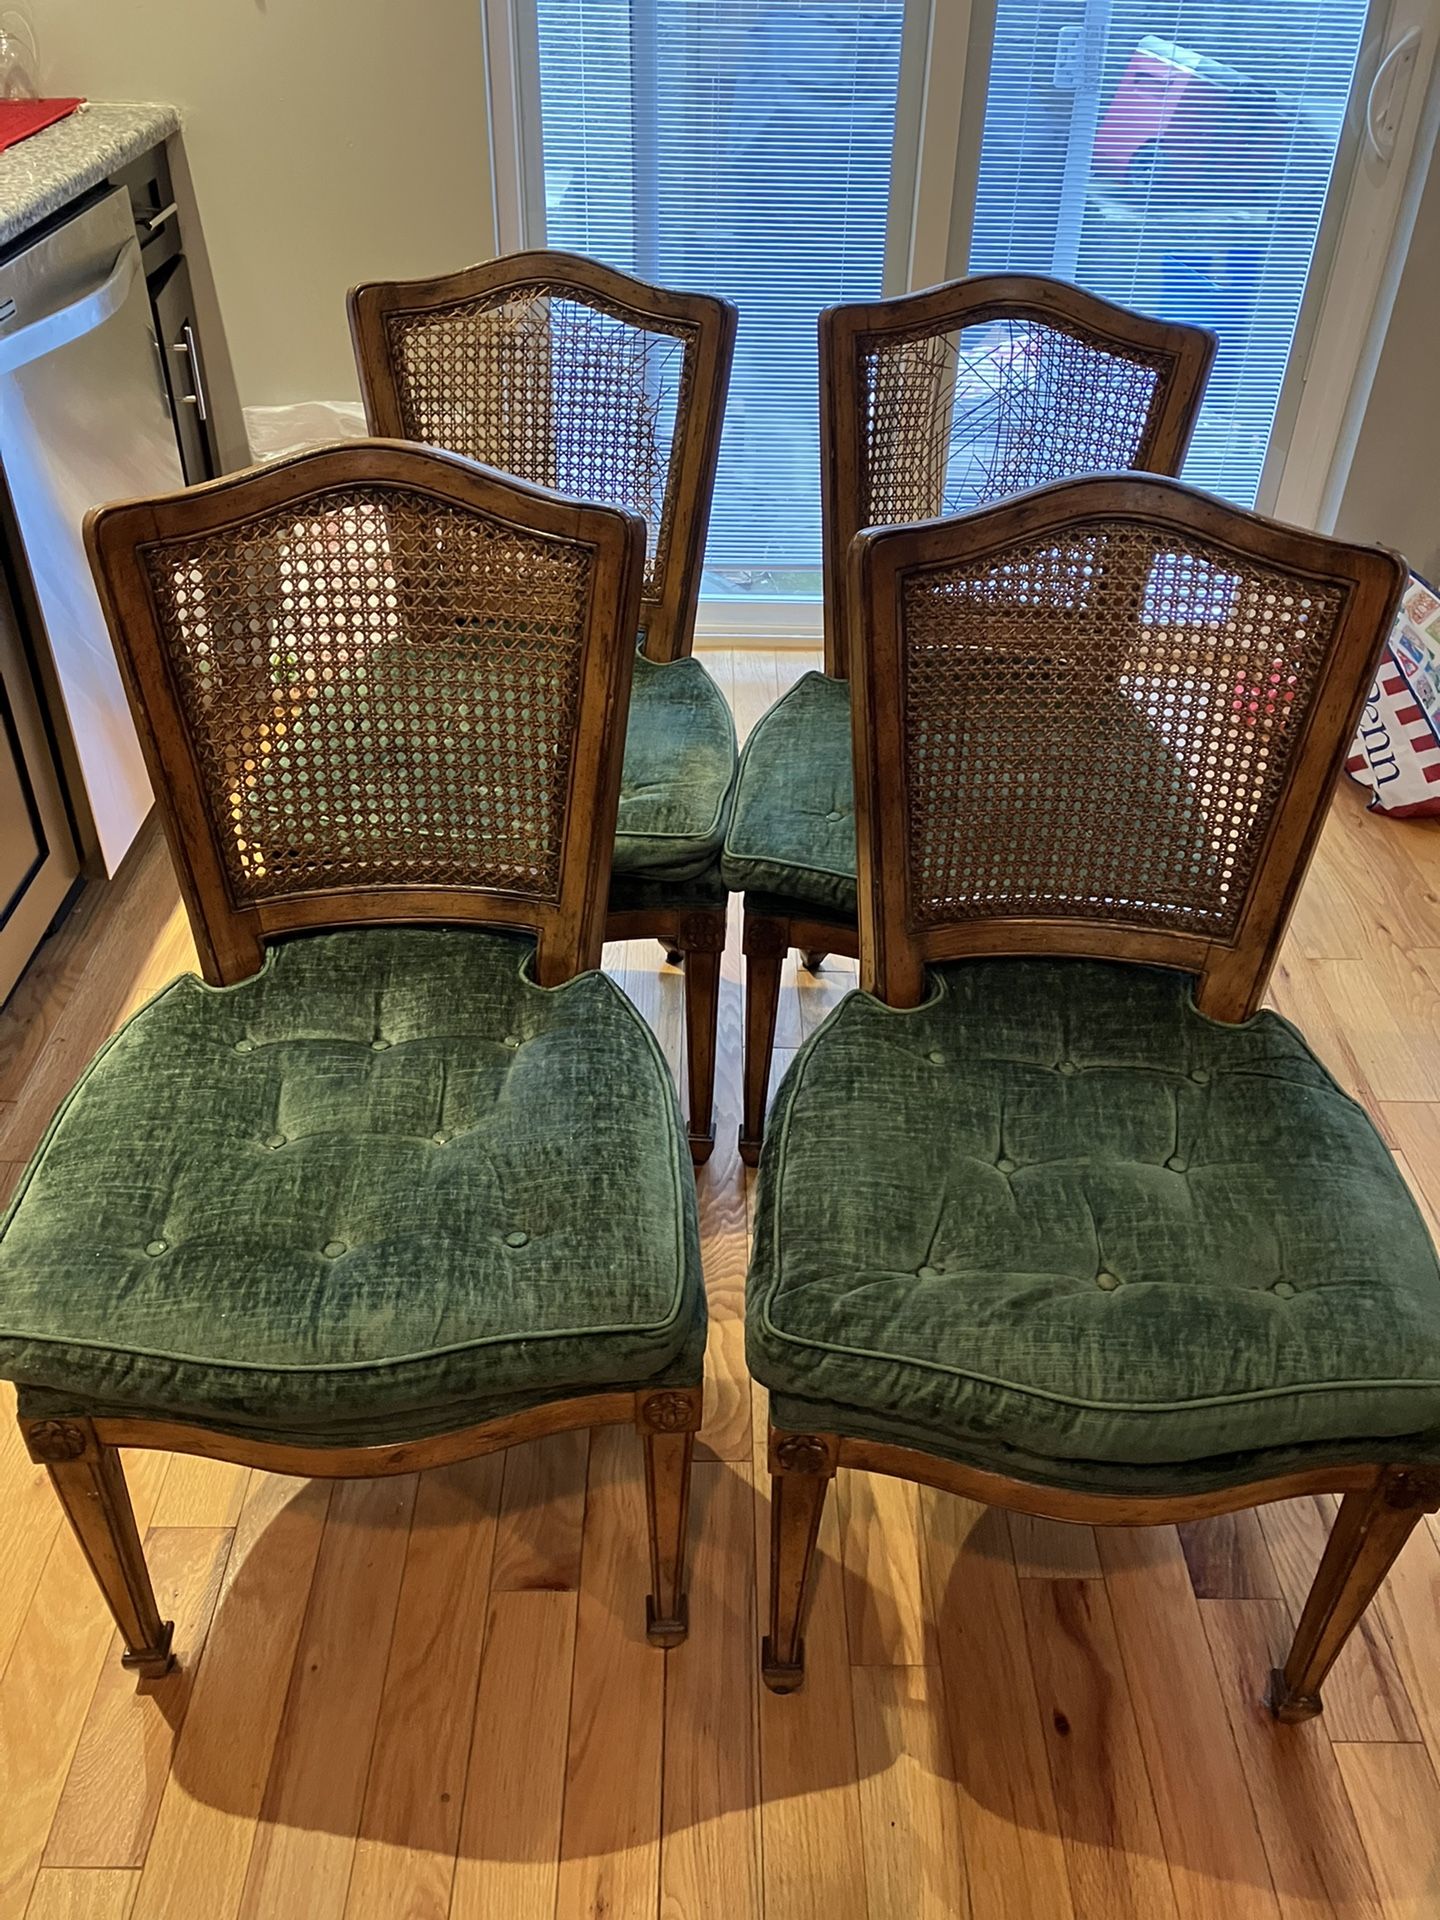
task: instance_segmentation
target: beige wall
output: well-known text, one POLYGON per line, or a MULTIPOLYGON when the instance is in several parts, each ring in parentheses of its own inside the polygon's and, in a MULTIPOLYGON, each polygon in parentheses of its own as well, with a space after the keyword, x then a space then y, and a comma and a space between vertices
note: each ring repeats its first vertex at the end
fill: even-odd
MULTIPOLYGON (((354 398, 356 389, 344 309, 346 287, 361 278, 417 275, 452 269, 493 252, 482 33, 482 0, 26 0, 38 39, 41 84, 45 91, 174 102, 184 114, 183 145, 214 293, 223 322, 240 401, 247 407, 354 398)), ((197 289, 204 326, 209 285, 197 289)))
POLYGON ((1342 498, 1335 531, 1345 537, 1383 543, 1401 551, 1414 569, 1433 582, 1440 580, 1440 343, 1440 155, 1430 167, 1342 498))

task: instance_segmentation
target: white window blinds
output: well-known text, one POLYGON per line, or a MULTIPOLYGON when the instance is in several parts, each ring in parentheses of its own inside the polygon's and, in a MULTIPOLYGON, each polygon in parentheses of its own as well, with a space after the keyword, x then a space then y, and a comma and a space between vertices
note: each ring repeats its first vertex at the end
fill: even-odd
POLYGON ((821 306, 881 293, 904 0, 537 0, 547 244, 588 254, 661 284, 720 292, 738 302, 741 320, 708 546, 706 594, 811 598, 819 594, 818 434, 815 320, 821 306))
POLYGON ((1005 269, 1056 274, 1139 310, 1210 326, 1220 336, 1220 349, 1185 476, 1242 504, 1254 503, 1324 206, 1367 12, 1367 0, 998 0, 970 259, 973 270, 1005 269))

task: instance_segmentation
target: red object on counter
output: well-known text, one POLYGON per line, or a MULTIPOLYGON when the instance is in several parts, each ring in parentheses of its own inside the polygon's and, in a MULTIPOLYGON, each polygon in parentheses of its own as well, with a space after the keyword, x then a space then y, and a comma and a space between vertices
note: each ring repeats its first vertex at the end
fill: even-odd
POLYGON ((5 150, 35 133, 66 117, 84 103, 81 97, 35 100, 0 100, 0 152, 5 150))

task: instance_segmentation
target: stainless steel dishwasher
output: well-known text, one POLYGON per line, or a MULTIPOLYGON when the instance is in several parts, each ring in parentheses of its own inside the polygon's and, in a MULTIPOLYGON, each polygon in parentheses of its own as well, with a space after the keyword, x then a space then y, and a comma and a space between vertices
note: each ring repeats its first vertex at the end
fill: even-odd
POLYGON ((41 610, 85 793, 71 799, 90 819, 106 868, 112 874, 151 807, 152 792, 81 539, 84 513, 101 502, 182 487, 180 459, 128 195, 114 189, 91 201, 0 264, 0 459, 41 610))

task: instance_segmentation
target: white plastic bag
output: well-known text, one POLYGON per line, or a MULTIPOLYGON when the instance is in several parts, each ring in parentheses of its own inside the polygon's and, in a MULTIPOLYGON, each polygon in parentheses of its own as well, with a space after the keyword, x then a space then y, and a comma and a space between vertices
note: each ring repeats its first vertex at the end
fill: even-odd
POLYGON ((245 423, 253 460, 257 463, 279 458, 340 439, 364 436, 366 429, 363 409, 359 402, 304 401, 286 405, 245 408, 245 423))

